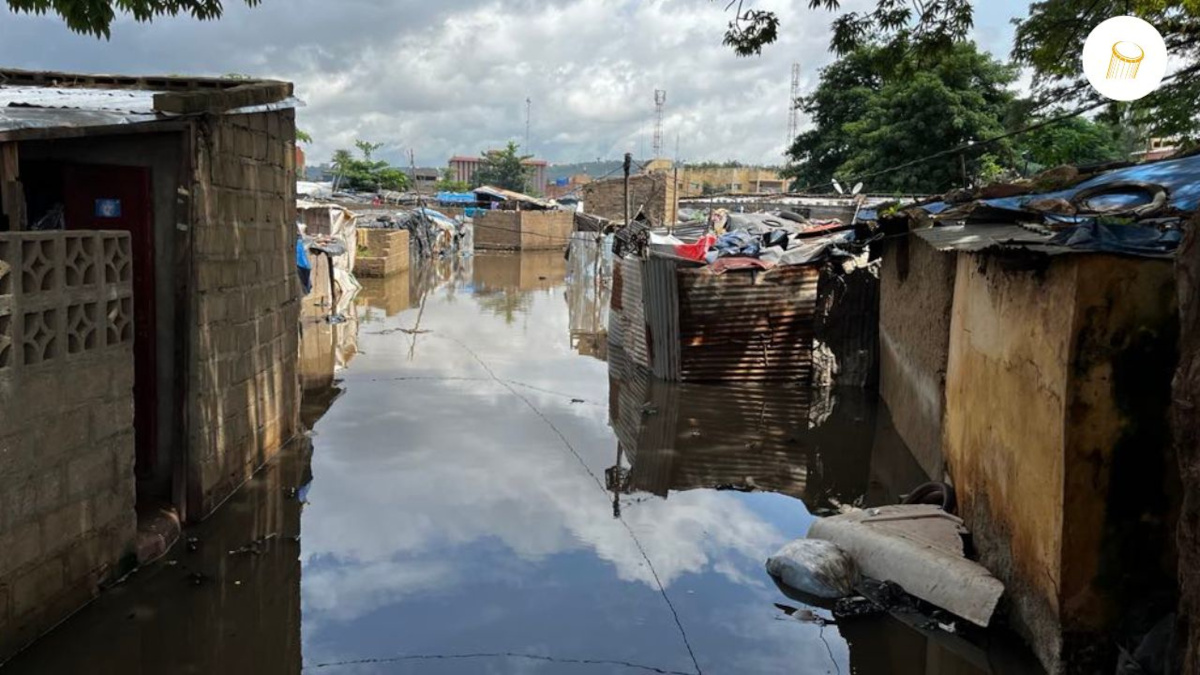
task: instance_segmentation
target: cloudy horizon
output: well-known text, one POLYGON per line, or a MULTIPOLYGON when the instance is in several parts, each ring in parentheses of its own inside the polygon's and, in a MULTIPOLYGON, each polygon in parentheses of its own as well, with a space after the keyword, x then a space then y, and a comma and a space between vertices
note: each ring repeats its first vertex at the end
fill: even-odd
MULTIPOLYGON (((532 100, 529 152, 557 164, 651 155, 655 89, 666 89, 663 155, 685 160, 780 164, 785 146, 792 62, 801 63, 801 93, 809 93, 832 56, 828 52, 830 13, 807 8, 808 1, 758 0, 754 6, 780 13, 780 39, 759 57, 740 58, 720 43, 730 15, 724 3, 701 0, 453 0, 441 3, 375 0, 345 0, 337 2, 265 0, 257 8, 230 1, 223 19, 205 23, 179 16, 141 25, 123 16, 113 25, 111 41, 73 34, 58 17, 17 14, 0 8, 0 64, 13 68, 130 74, 247 75, 292 81, 306 106, 297 111, 298 125, 313 136, 309 164, 316 164, 360 138, 385 144, 379 156, 405 166, 411 148, 419 166, 442 166, 454 154, 475 154, 511 140, 524 144, 526 99, 532 100)), ((1025 14, 1027 2, 977 7, 975 40, 998 57, 1006 59, 1012 36, 1011 18, 1025 14)), ((875 0, 850 0, 845 9, 866 7, 875 0)))

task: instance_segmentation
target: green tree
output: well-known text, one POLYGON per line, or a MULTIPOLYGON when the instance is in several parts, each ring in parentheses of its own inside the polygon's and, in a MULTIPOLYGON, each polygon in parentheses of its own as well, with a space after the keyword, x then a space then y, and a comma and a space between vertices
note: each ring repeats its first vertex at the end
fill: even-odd
POLYGON ((1146 136, 1179 137, 1193 141, 1200 137, 1200 118, 1195 114, 1200 105, 1200 0, 1173 2, 1158 0, 1044 0, 1031 4, 1028 17, 1018 22, 1014 40, 1013 57, 1016 64, 1033 68, 1035 97, 1042 107, 1057 106, 1064 100, 1101 102, 1100 96, 1087 82, 1080 63, 1081 45, 1095 25, 1112 16, 1130 14, 1143 19, 1155 26, 1163 36, 1173 63, 1179 66, 1180 72, 1147 97, 1131 104, 1111 103, 1109 116, 1122 119, 1123 124, 1139 128, 1146 136))
POLYGON ((518 192, 527 192, 532 170, 524 163, 533 156, 519 154, 519 145, 511 140, 504 149, 488 151, 483 154, 483 161, 475 173, 472 187, 488 185, 518 192))
POLYGON ((310 144, 314 141, 313 140, 310 134, 304 130, 300 129, 296 129, 295 133, 296 141, 301 143, 310 144))
POLYGON ((335 189, 349 189, 359 191, 376 192, 382 190, 403 191, 410 185, 409 178, 402 170, 391 166, 385 161, 372 160, 372 153, 383 145, 374 144, 359 140, 354 143, 363 157, 357 158, 348 150, 343 149, 335 151, 332 161, 335 172, 335 189))
MULTIPOLYGON (((925 62, 966 39, 973 26, 974 13, 971 0, 877 0, 874 9, 846 12, 833 20, 830 49, 841 57, 871 44, 881 47, 878 53, 886 64, 914 58, 919 62, 925 62)), ((759 55, 763 47, 777 41, 780 23, 776 12, 751 8, 752 0, 736 0, 736 9, 725 35, 724 43, 741 56, 759 55)), ((833 12, 841 11, 841 0, 808 0, 810 10, 824 9, 833 12)))
POLYGON ((439 191, 460 193, 469 191, 471 186, 465 181, 456 180, 454 171, 448 167, 441 170, 439 179, 435 184, 435 189, 439 191))
POLYGON ((1058 166, 1063 164, 1080 165, 1093 164, 1127 158, 1127 154, 1122 148, 1120 142, 1120 132, 1107 124, 1082 117, 1074 117, 1063 122, 1039 128, 1018 138, 1017 149, 1020 156, 1037 165, 1033 169, 1058 166))
POLYGON ((944 150, 1004 133, 1004 121, 1013 97, 1006 87, 1015 79, 1014 71, 981 51, 971 42, 952 45, 932 66, 922 66, 916 53, 899 63, 882 65, 879 55, 884 46, 862 46, 824 70, 815 93, 800 100, 801 109, 810 114, 816 127, 798 137, 789 152, 793 165, 784 171, 802 187, 828 183, 834 178, 850 184, 866 178, 870 191, 903 191, 937 193, 961 185, 964 159, 968 175, 980 180, 996 178, 996 166, 1012 167, 1014 163, 1013 145, 1008 141, 993 143, 960 156, 952 156, 877 175, 870 175, 944 150))
MULTIPOLYGON (((189 15, 199 20, 209 20, 221 18, 224 8, 221 0, 7 0, 8 7, 16 12, 40 14, 56 14, 66 22, 68 28, 74 32, 107 38, 111 37, 111 25, 118 10, 127 12, 140 22, 148 22, 161 16, 189 15)), ((245 0, 246 4, 252 6, 258 5, 261 0, 245 0)))

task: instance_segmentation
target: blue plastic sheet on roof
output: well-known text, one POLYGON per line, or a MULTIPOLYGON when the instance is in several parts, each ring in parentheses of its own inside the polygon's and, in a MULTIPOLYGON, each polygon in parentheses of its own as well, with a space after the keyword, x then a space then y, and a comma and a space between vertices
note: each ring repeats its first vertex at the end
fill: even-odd
POLYGON ((477 200, 476 196, 472 193, 439 192, 436 197, 437 201, 444 203, 467 203, 474 204, 477 200))
MULTIPOLYGON (((1168 189, 1169 205, 1182 211, 1188 212, 1200 209, 1200 154, 1189 157, 1143 164, 1116 170, 1094 177, 1068 189, 1053 192, 983 200, 979 202, 995 208, 1019 212, 1028 212, 1026 205, 1033 201, 1048 199, 1062 199, 1069 200, 1082 190, 1122 182, 1138 182, 1162 185, 1168 189)), ((1148 202, 1150 197, 1143 191, 1131 191, 1127 194, 1115 193, 1096 197, 1089 200, 1093 205, 1135 207, 1148 202)), ((921 206, 926 212, 937 214, 949 207, 943 201, 921 206)), ((1059 216, 1051 219, 1065 222, 1076 222, 1090 220, 1059 216)))

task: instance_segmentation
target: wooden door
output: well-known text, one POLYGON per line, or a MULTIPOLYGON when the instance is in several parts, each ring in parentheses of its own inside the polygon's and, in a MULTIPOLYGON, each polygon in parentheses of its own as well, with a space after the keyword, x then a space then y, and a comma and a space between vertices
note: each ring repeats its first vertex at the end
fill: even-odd
POLYGON ((140 479, 151 476, 157 461, 157 373, 155 241, 150 169, 139 167, 96 165, 67 165, 64 172, 65 223, 69 230, 120 230, 130 232, 133 263, 133 298, 134 312, 136 473, 140 479))

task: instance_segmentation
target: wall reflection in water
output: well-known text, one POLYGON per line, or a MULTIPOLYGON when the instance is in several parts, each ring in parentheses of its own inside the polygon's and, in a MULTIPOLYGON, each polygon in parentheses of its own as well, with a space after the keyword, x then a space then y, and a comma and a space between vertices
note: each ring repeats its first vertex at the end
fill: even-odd
POLYGON ((645 492, 667 498, 670 492, 704 488, 771 491, 803 500, 814 513, 836 508, 838 504, 894 504, 899 495, 928 480, 879 409, 874 394, 860 389, 814 390, 784 387, 750 388, 671 383, 656 380, 631 361, 623 350, 615 347, 609 350, 610 420, 617 437, 617 457, 609 473, 609 489, 621 493, 645 492))
POLYGON ((215 517, 185 532, 192 541, 178 543, 169 553, 167 561, 141 570, 124 583, 114 588, 2 669, 4 673, 77 673, 125 675, 161 675, 165 673, 247 673, 291 675, 301 672, 300 518, 305 487, 311 480, 311 444, 305 438, 289 447, 237 492, 215 517))

